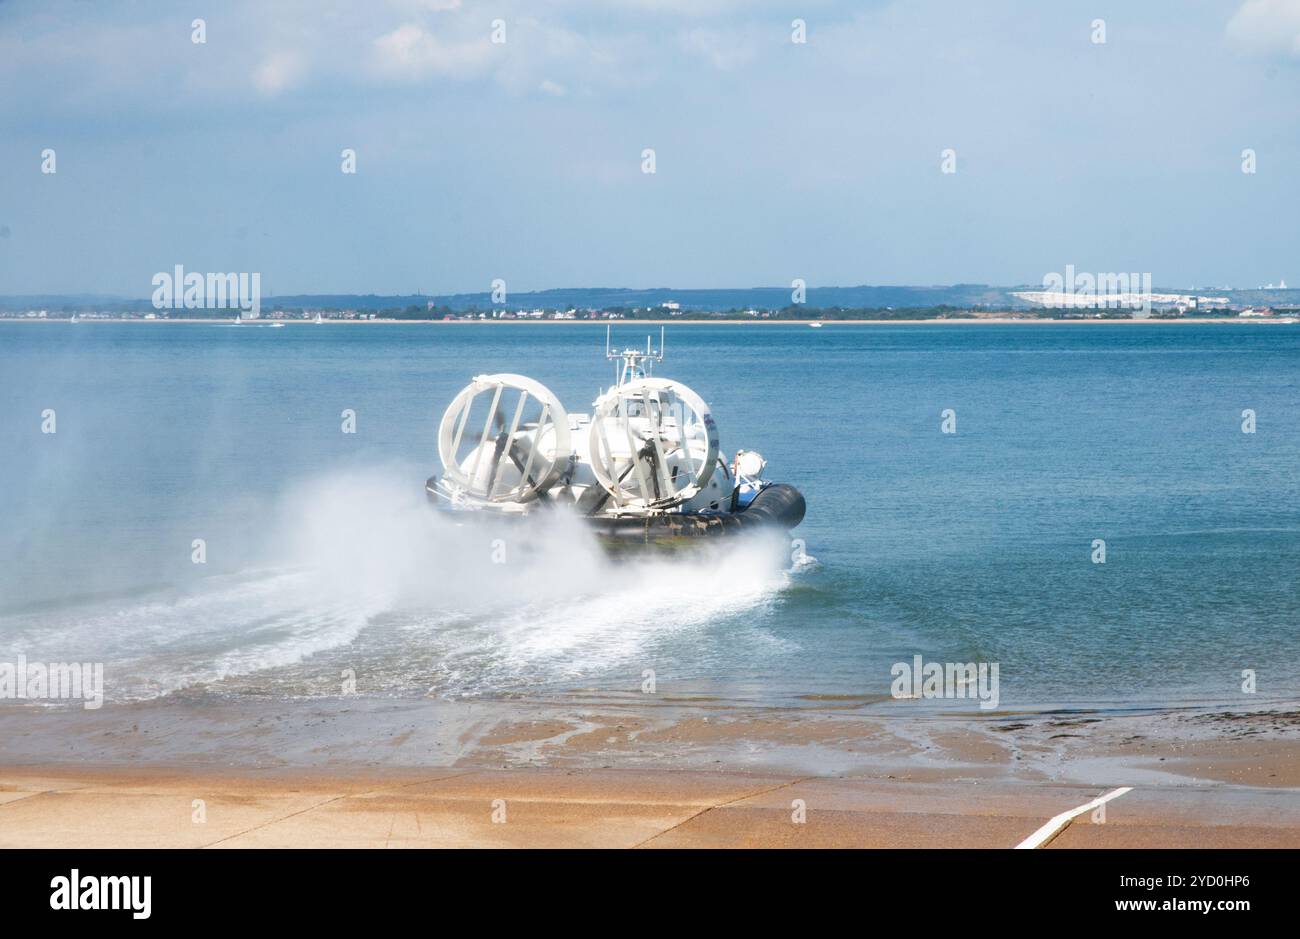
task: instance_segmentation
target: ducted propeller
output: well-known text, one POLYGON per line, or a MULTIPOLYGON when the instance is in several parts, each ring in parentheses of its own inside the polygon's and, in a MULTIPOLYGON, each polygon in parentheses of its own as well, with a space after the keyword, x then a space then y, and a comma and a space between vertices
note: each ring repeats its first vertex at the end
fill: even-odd
POLYGON ((659 509, 673 507, 694 497, 709 481, 716 467, 719 443, 717 429, 707 405, 694 391, 679 382, 656 378, 640 378, 611 389, 597 401, 591 423, 589 447, 593 474, 618 507, 630 509, 659 509))
POLYGON ((489 502, 528 502, 541 496, 557 480, 572 457, 568 415, 556 396, 541 383, 521 375, 503 373, 476 377, 455 398, 442 417, 439 428, 439 453, 444 469, 444 479, 466 496, 489 502))

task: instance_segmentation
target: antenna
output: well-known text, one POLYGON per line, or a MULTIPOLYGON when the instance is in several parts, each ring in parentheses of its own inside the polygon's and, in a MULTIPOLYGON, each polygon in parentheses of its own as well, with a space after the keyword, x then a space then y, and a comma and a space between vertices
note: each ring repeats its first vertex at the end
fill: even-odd
POLYGON ((613 361, 620 361, 621 365, 616 367, 616 385, 620 386, 626 382, 635 379, 649 377, 654 363, 662 362, 664 358, 664 327, 661 326, 660 347, 658 351, 654 350, 651 336, 647 336, 646 350, 642 352, 636 348, 626 348, 621 351, 615 351, 611 346, 611 324, 607 324, 606 351, 606 359, 613 361))

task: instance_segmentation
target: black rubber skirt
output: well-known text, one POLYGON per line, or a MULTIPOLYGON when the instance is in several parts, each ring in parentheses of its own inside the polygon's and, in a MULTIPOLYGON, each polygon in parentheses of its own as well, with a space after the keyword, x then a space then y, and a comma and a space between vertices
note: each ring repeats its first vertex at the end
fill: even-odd
MULTIPOLYGON (((746 507, 735 512, 675 513, 644 517, 586 518, 589 528, 600 540, 609 544, 696 544, 758 530, 788 531, 800 524, 806 514, 806 501, 797 488, 788 484, 775 483, 762 488, 746 507)), ((430 502, 441 511, 450 511, 435 487, 436 477, 431 477, 425 486, 430 502)), ((531 513, 508 523, 516 524, 532 517, 531 513)))
POLYGON ((732 513, 692 513, 668 514, 642 518, 633 517, 590 519, 588 525, 601 539, 624 540, 636 543, 652 543, 669 540, 724 537, 760 529, 790 531, 802 521, 806 512, 806 501, 797 488, 787 484, 772 484, 761 490, 745 509, 732 513))

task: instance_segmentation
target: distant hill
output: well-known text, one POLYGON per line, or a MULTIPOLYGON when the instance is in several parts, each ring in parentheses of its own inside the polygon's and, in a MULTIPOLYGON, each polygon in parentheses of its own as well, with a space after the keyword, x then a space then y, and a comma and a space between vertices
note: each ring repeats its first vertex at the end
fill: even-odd
MULTIPOLYGON (((568 288, 508 293, 506 309, 602 309, 652 307, 675 301, 684 311, 779 310, 791 305, 791 290, 787 287, 688 289, 662 287, 641 289, 619 288, 568 288)), ((980 284, 958 284, 945 286, 894 286, 808 287, 805 305, 810 308, 878 309, 947 307, 969 309, 982 307, 1003 310, 1026 309, 1031 306, 1013 292, 1042 289, 1040 285, 993 286, 980 284)), ((375 311, 434 306, 455 311, 492 308, 489 292, 445 295, 303 294, 262 297, 262 309, 309 309, 375 311)), ((70 313, 75 311, 146 312, 152 309, 149 299, 90 294, 0 296, 0 312, 39 309, 70 313)), ((1156 286, 1155 292, 1227 296, 1235 305, 1300 306, 1300 289, 1246 290, 1156 286)))
MULTIPOLYGON (((757 287, 738 289, 684 289, 662 288, 638 289, 563 289, 514 294, 508 297, 508 306, 567 307, 606 309, 616 307, 648 307, 676 301, 685 310, 781 309, 792 304, 792 292, 790 287, 757 287)), ((806 305, 813 307, 869 308, 1000 305, 1011 303, 1022 306, 1022 302, 1010 296, 1010 290, 982 285, 927 286, 864 286, 850 287, 809 287, 806 292, 806 305)), ((490 294, 460 294, 436 298, 436 302, 458 309, 490 306, 490 294)))
MULTIPOLYGON (((761 309, 781 309, 791 304, 791 287, 684 289, 662 287, 641 289, 617 288, 567 288, 509 293, 505 306, 510 309, 533 308, 561 308, 598 309, 648 307, 677 301, 684 310, 699 311, 761 309)), ((948 286, 896 286, 808 287, 805 302, 810 307, 866 308, 956 306, 1025 307, 1025 303, 1010 294, 1021 287, 1006 288, 964 284, 948 286)), ((263 296, 262 309, 287 308, 353 309, 370 311, 433 305, 458 310, 492 308, 490 292, 445 295, 310 294, 263 296)), ((150 300, 96 295, 29 295, 0 297, 0 309, 99 309, 107 311, 148 309, 150 300)))
POLYGON ((149 305, 149 299, 135 300, 119 296, 96 294, 75 294, 61 295, 36 294, 32 295, 0 295, 0 310, 20 310, 39 309, 62 310, 66 305, 78 310, 95 308, 110 309, 134 309, 149 305))

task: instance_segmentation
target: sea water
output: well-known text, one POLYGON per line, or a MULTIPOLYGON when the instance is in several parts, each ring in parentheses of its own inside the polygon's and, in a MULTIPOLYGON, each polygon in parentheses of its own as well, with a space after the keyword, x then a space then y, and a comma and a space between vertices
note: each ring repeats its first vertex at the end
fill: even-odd
MULTIPOLYGON (((602 324, 297 325, 275 330, 203 323, 0 324, 0 661, 102 662, 107 702, 191 695, 312 697, 351 692, 402 697, 611 699, 645 692, 766 704, 887 698, 896 662, 998 663, 1001 707, 1116 707, 1279 701, 1300 692, 1300 327, 1276 324, 840 325, 670 325, 661 375, 685 381, 710 403, 725 451, 760 450, 771 477, 800 487, 810 510, 792 537, 731 544, 706 557, 609 561, 578 526, 556 522, 503 539, 445 522, 424 506, 423 480, 437 469, 435 430, 443 408, 472 375, 509 370, 542 380, 576 413, 612 382, 602 324)), ((643 345, 651 328, 618 322, 615 344, 643 345)))

